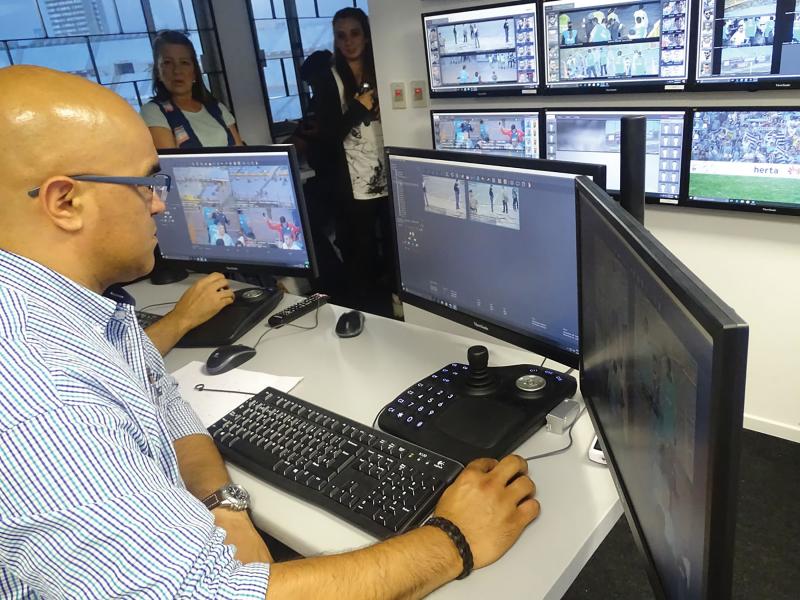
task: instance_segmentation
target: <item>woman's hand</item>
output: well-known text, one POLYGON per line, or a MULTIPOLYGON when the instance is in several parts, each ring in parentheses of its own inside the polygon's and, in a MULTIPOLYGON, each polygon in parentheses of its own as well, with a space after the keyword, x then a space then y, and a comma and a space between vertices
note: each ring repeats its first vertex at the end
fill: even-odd
POLYGON ((368 111, 372 111, 375 106, 374 90, 371 89, 356 95, 355 99, 365 107, 368 111))

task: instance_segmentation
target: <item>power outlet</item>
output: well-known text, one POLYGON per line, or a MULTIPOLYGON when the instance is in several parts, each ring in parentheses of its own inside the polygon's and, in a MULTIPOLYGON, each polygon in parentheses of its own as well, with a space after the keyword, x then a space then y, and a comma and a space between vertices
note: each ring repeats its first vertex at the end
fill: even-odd
POLYGON ((392 104, 392 109, 404 109, 407 107, 406 102, 405 84, 402 82, 395 82, 390 84, 392 104))
POLYGON ((428 106, 426 91, 427 83, 424 81, 410 81, 411 101, 411 106, 415 108, 424 108, 428 106))

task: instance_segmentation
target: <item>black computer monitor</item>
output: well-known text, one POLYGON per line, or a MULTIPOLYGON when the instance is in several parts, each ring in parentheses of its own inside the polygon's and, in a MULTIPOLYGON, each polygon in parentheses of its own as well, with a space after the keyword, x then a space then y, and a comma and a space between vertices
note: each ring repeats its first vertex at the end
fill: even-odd
POLYGON ((547 159, 552 159, 603 164, 607 165, 607 191, 613 194, 618 193, 620 188, 620 165, 621 119, 625 116, 645 116, 647 120, 646 135, 645 191, 648 198, 665 202, 677 203, 680 196, 683 168, 683 157, 685 110, 663 110, 655 111, 639 110, 583 109, 577 110, 560 109, 545 111, 544 145, 547 159))
POLYGON ((537 33, 537 2, 514 2, 506 4, 467 8, 422 14, 423 26, 431 97, 536 94, 539 86, 539 63, 537 33))
POLYGON ((542 5, 545 43, 544 74, 545 92, 557 94, 597 92, 601 93, 616 92, 684 90, 688 80, 690 19, 689 0, 653 0, 641 2, 631 2, 627 0, 545 0, 542 5))
POLYGON ((734 0, 704 0, 695 4, 700 28, 696 43, 697 60, 696 65, 696 90, 740 89, 751 90, 764 89, 786 89, 800 87, 800 11, 796 0, 764 0, 757 2, 738 2, 734 0))
POLYGON ((605 166, 401 148, 387 150, 390 191, 395 218, 400 296, 408 303, 545 356, 569 366, 576 366, 578 352, 574 193, 574 179, 579 174, 592 176, 601 186, 605 184, 605 166))
POLYGON ((800 108, 725 108, 692 109, 691 153, 688 168, 688 204, 696 206, 771 213, 800 214, 800 108))
POLYGON ((650 579, 657 598, 711 600, 730 598, 740 433, 742 426, 749 327, 630 215, 591 181, 577 180, 578 250, 580 309, 580 387, 620 496, 637 545, 646 559, 650 579))
POLYGON ((160 254, 168 261, 200 272, 221 271, 242 271, 256 274, 316 277, 316 266, 296 155, 292 145, 159 150, 161 169, 172 177, 172 186, 166 201, 167 210, 156 218, 160 254))
POLYGON ((539 111, 524 111, 492 110, 488 109, 463 112, 436 110, 431 111, 434 149, 530 158, 540 158, 539 133, 539 111))

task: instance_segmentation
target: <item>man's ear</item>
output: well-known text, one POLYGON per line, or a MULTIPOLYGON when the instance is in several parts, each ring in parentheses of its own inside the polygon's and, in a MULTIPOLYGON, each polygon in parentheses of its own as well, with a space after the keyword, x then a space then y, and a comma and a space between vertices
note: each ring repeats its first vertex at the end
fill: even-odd
POLYGON ((84 204, 76 193, 76 186, 74 180, 64 176, 54 176, 45 181, 41 187, 37 198, 41 205, 43 211, 57 227, 69 232, 79 231, 83 226, 83 214, 84 204))

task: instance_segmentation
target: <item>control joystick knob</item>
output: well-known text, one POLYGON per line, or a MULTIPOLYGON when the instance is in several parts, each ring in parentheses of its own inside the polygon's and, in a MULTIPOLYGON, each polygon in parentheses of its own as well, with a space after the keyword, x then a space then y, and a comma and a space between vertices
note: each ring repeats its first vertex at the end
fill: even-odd
POLYGON ((488 365, 489 353, 487 348, 481 345, 471 346, 468 350, 468 361, 469 367, 467 383, 470 387, 479 388, 490 386, 493 382, 493 378, 488 369, 488 365))

